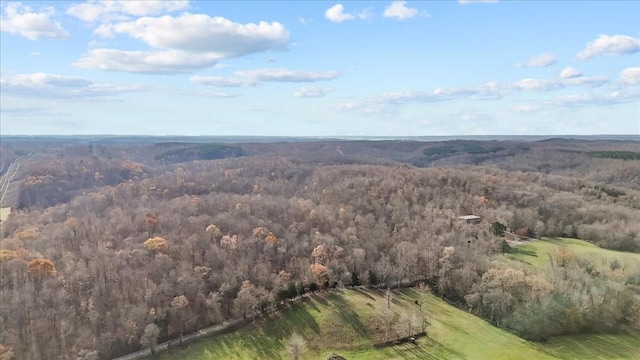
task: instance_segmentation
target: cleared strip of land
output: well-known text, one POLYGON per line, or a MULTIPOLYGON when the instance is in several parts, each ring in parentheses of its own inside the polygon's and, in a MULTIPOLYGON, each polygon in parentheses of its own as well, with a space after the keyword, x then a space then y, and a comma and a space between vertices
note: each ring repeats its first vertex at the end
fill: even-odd
POLYGON ((627 264, 631 266, 640 264, 640 254, 636 253, 620 252, 601 248, 589 242, 577 239, 567 238, 543 238, 542 240, 536 241, 517 247, 513 253, 506 256, 511 259, 524 262, 539 268, 544 268, 550 264, 549 254, 558 249, 564 248, 568 249, 578 255, 587 257, 598 263, 605 262, 609 263, 617 259, 621 266, 627 264))
MULTIPOLYGON (((219 358, 230 359, 287 359, 286 346, 287 338, 294 332, 300 334, 305 338, 309 350, 304 354, 303 359, 323 359, 334 352, 348 359, 540 359, 632 359, 640 353, 640 335, 584 335, 559 337, 545 343, 529 342, 496 327, 431 295, 425 295, 423 307, 428 318, 427 337, 418 339, 417 345, 408 343, 385 348, 373 348, 373 344, 384 336, 382 329, 376 325, 378 313, 386 307, 386 300, 382 292, 371 290, 345 290, 316 294, 279 313, 271 315, 259 320, 254 324, 234 332, 220 335, 195 343, 183 349, 177 349, 160 357, 167 360, 179 359, 200 360, 219 358)), ((417 290, 395 291, 391 307, 398 315, 420 311, 415 302, 421 295, 417 290)))

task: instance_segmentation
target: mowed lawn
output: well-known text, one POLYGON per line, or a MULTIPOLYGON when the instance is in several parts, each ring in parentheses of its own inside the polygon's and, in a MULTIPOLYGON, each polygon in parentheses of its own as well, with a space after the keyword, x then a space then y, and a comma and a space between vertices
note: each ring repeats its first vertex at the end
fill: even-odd
MULTIPOLYGON (((337 292, 318 294, 279 313, 258 321, 253 325, 234 332, 213 337, 163 355, 160 359, 170 360, 241 359, 289 359, 285 349, 286 339, 294 332, 301 334, 308 342, 308 350, 302 359, 324 359, 333 352, 350 359, 531 359, 632 359, 635 354, 640 354, 640 337, 561 337, 544 344, 529 342, 496 327, 431 295, 426 295, 424 307, 428 312, 428 337, 418 339, 418 345, 406 344, 374 350, 372 344, 383 335, 373 325, 376 312, 387 305, 382 292, 345 289, 337 292)), ((413 301, 420 295, 416 289, 394 292, 392 309, 398 313, 417 311, 418 307, 413 301)))
POLYGON ((516 248, 512 254, 506 256, 511 259, 524 262, 539 268, 544 268, 550 264, 549 254, 559 248, 567 248, 578 255, 584 256, 590 258, 596 263, 606 262, 608 264, 617 259, 622 266, 626 264, 631 265, 636 265, 640 264, 640 254, 634 253, 620 252, 601 248, 589 242, 577 239, 567 238, 545 238, 516 248))

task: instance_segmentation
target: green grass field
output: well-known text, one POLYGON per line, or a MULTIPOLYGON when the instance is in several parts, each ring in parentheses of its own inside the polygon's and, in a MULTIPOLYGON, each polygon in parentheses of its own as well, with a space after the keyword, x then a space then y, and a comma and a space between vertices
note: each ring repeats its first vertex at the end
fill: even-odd
POLYGON ((550 264, 549 254, 559 248, 566 247, 578 255, 584 256, 592 259, 596 263, 610 262, 616 259, 623 265, 628 264, 640 264, 640 254, 636 253, 627 253, 604 249, 583 240, 567 238, 545 238, 542 240, 533 242, 516 248, 513 253, 506 256, 510 259, 523 262, 534 266, 538 268, 544 268, 550 264))
MULTIPOLYGON (((287 338, 294 332, 301 334, 307 341, 308 351, 304 354, 303 359, 325 359, 330 353, 336 353, 350 360, 355 359, 508 359, 640 359, 640 336, 599 336, 593 335, 558 337, 546 343, 534 343, 519 338, 443 301, 432 295, 426 295, 423 307, 427 312, 427 318, 430 324, 427 328, 428 337, 418 339, 418 345, 406 344, 378 349, 371 346, 384 335, 373 325, 376 312, 386 307, 386 301, 382 293, 370 290, 342 290, 338 292, 317 294, 277 314, 258 320, 255 324, 231 333, 220 335, 192 344, 185 348, 161 355, 160 359, 170 360, 185 359, 189 360, 222 359, 289 359, 285 347, 287 338)), ((413 302, 420 295, 415 289, 394 292, 392 309, 399 314, 406 312, 415 312, 419 307, 413 302)))

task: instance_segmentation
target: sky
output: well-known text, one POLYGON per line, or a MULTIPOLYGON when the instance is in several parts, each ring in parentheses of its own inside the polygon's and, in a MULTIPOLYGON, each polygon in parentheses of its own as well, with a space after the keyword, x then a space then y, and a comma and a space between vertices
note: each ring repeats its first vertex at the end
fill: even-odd
POLYGON ((59 135, 82 134, 160 135, 347 136, 527 135, 640 134, 640 1, 339 1, 114 1, 0 1, 0 135, 59 135))

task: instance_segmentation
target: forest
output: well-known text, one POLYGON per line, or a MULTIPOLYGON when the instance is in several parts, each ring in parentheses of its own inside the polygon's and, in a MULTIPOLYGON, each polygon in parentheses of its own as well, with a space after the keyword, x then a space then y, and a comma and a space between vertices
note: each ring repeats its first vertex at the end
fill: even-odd
POLYGON ((359 285, 389 289, 424 282, 441 298, 523 338, 541 341, 560 334, 640 331, 640 265, 612 260, 592 261, 564 248, 549 254, 549 268, 540 269, 517 266, 499 259, 501 253, 512 251, 499 228, 537 238, 562 237, 583 239, 605 249, 640 253, 640 141, 550 139, 541 141, 300 141, 217 143, 167 142, 143 143, 26 139, 0 143, 2 207, 11 207, 11 214, 2 222, 0 245, 0 359, 110 359, 238 316, 245 317, 309 290, 359 285), (457 217, 472 214, 482 217, 481 223, 468 223, 457 217))

